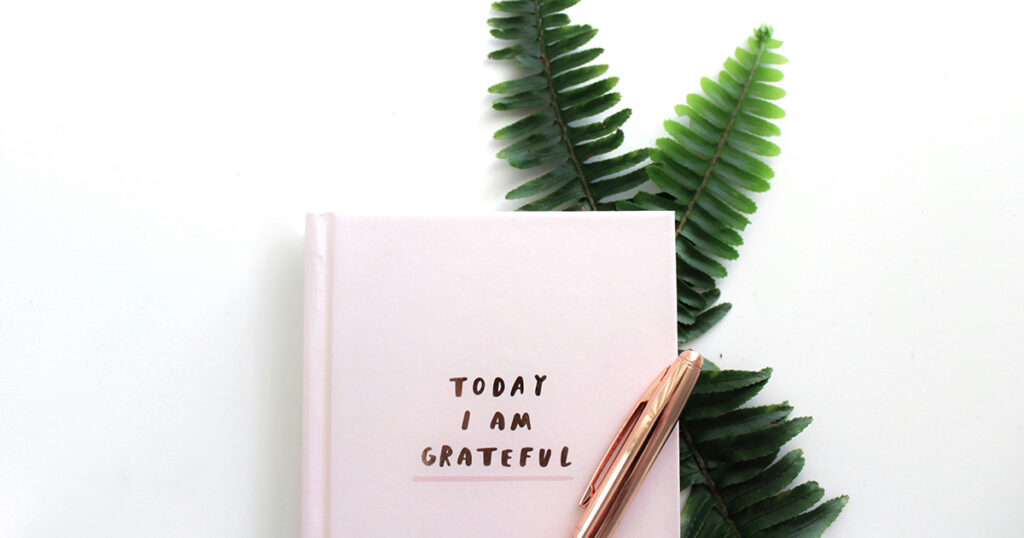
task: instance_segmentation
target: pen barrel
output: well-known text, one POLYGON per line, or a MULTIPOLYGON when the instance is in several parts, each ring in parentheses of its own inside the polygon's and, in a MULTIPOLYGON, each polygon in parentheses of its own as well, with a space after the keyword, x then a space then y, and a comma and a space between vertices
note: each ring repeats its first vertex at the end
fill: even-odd
POLYGON ((621 449, 603 478, 594 489, 591 501, 572 535, 573 538, 605 538, 611 536, 618 525, 675 427, 679 416, 697 381, 704 360, 699 354, 687 350, 655 381, 647 391, 634 413, 625 426, 630 428, 630 433, 622 442, 621 449))

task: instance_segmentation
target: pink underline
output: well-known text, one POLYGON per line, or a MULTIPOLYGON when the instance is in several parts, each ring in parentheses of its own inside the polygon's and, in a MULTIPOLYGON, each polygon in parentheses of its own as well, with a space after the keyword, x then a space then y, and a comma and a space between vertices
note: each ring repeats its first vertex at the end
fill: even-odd
POLYGON ((561 481, 572 480, 573 476, 563 476, 560 475, 556 476, 413 476, 411 480, 419 482, 486 482, 509 481, 561 481))

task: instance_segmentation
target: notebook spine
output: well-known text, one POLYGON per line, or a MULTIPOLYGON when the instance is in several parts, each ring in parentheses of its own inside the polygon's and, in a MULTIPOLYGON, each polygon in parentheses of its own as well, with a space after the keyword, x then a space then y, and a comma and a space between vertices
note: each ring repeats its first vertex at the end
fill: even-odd
POLYGON ((331 340, 330 321, 333 218, 331 214, 311 214, 307 216, 304 264, 303 385, 302 460, 302 507, 301 538, 328 538, 330 523, 330 391, 331 381, 330 370, 331 340))

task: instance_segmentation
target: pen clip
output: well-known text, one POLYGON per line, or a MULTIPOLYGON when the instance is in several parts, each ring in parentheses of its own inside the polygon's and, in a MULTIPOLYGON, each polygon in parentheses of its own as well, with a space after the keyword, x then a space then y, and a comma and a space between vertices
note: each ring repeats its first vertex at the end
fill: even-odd
POLYGON ((603 477, 605 469, 610 461, 616 456, 624 444, 625 440, 632 431, 636 423, 642 415, 646 407, 647 400, 639 402, 622 426, 597 467, 579 502, 579 507, 586 507, 596 490, 597 485, 603 477))
POLYGON ((596 469, 579 502, 579 507, 586 507, 594 494, 598 485, 603 478, 608 465, 618 454, 624 446, 625 442, 645 413, 651 400, 664 389, 667 374, 673 366, 668 366, 652 383, 644 393, 632 412, 627 418, 619 430, 596 469))
POLYGON ((673 431, 677 421, 698 379, 703 363, 701 355, 691 350, 685 350, 651 383, 620 428, 596 469, 579 502, 584 510, 572 535, 576 538, 606 537, 612 534, 673 431))

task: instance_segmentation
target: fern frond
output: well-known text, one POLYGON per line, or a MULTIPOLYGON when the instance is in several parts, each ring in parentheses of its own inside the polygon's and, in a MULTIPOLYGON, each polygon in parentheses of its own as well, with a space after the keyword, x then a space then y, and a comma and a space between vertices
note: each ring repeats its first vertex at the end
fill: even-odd
POLYGON ((647 151, 638 150, 611 157, 605 156, 620 147, 625 139, 621 127, 630 116, 631 110, 626 108, 598 119, 620 102, 620 94, 612 91, 619 81, 617 77, 600 78, 607 72, 608 65, 592 63, 604 51, 599 48, 583 48, 598 32, 588 25, 573 25, 563 11, 580 0, 513 0, 496 2, 491 7, 505 16, 488 19, 492 35, 516 44, 491 52, 490 59, 511 60, 527 73, 522 76, 492 86, 489 91, 497 95, 492 106, 498 110, 526 110, 528 115, 495 133, 494 138, 511 142, 497 154, 514 167, 524 169, 546 167, 546 171, 509 192, 506 199, 538 198, 519 208, 525 210, 554 210, 568 208, 600 209, 603 200, 631 189, 647 181, 647 176, 639 166, 648 161, 647 151))
MULTIPOLYGON (((779 147, 767 139, 781 132, 772 121, 785 115, 774 102, 786 94, 778 85, 783 73, 771 66, 785 63, 770 27, 762 26, 726 63, 717 80, 701 79, 702 94, 692 94, 675 110, 680 118, 664 124, 669 137, 659 139, 645 167, 647 152, 633 152, 610 158, 599 157, 620 147, 624 138, 620 128, 631 113, 625 108, 600 120, 591 120, 619 102, 614 77, 591 82, 605 73, 608 66, 591 64, 603 51, 597 48, 580 50, 597 32, 589 26, 573 26, 562 12, 579 0, 513 0, 492 4, 504 16, 490 19, 493 36, 518 42, 490 54, 493 59, 512 60, 529 74, 492 87, 496 110, 528 109, 529 115, 495 133, 495 138, 511 141, 498 155, 516 168, 550 167, 544 173, 509 192, 507 199, 540 196, 520 209, 668 210, 676 212, 677 312, 680 348, 719 322, 732 306, 721 302, 716 280, 727 275, 722 260, 736 259, 749 215, 757 210, 748 193, 767 191, 774 173, 763 158, 778 155, 779 147), (606 199, 645 183, 649 178, 661 192, 640 192, 628 200, 609 203, 606 199)), ((680 488, 691 489, 682 513, 682 537, 818 537, 838 516, 848 500, 845 495, 821 502, 825 491, 814 481, 792 486, 805 463, 799 449, 778 457, 782 447, 810 424, 810 417, 790 418, 793 408, 787 403, 742 408, 768 382, 772 370, 750 371, 720 370, 709 360, 680 421, 680 488)))
POLYGON ((619 209, 650 209, 675 211, 677 216, 676 239, 677 244, 679 335, 680 348, 705 332, 725 316, 731 306, 727 303, 715 305, 719 297, 714 280, 726 276, 726 269, 720 261, 736 259, 742 239, 739 233, 750 222, 746 216, 756 211, 756 204, 746 193, 768 191, 774 172, 762 158, 779 155, 779 147, 766 138, 780 134, 779 128, 771 121, 784 116, 783 110, 773 102, 786 94, 773 83, 782 80, 782 71, 768 66, 786 63, 786 58, 773 51, 782 44, 772 38, 772 29, 762 25, 748 41, 747 47, 739 47, 715 80, 703 77, 701 84, 704 94, 692 94, 675 110, 681 121, 665 121, 665 128, 670 137, 660 138, 650 152, 653 164, 646 169, 651 180, 662 192, 658 194, 640 193, 630 200, 617 203, 619 209))
POLYGON ((811 423, 810 417, 791 418, 792 407, 786 403, 753 407, 739 407, 758 393, 769 380, 772 370, 750 371, 722 371, 711 365, 702 375, 680 421, 680 472, 681 488, 692 488, 682 511, 681 537, 755 537, 772 536, 805 537, 819 536, 835 519, 847 501, 845 496, 834 498, 815 507, 824 495, 824 490, 815 482, 806 482, 786 490, 798 476, 805 463, 800 449, 788 452, 776 461, 781 448, 811 423))

